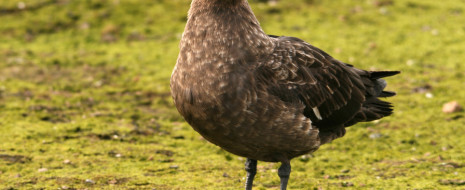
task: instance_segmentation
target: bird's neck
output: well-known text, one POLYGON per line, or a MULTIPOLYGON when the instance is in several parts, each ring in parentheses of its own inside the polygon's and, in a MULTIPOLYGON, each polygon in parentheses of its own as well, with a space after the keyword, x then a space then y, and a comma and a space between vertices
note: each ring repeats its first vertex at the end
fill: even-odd
POLYGON ((246 56, 257 56, 268 53, 272 50, 273 46, 271 38, 266 35, 261 28, 259 23, 246 0, 193 0, 189 11, 188 20, 181 44, 181 49, 186 48, 194 52, 199 49, 209 50, 213 53, 222 54, 223 59, 239 58, 246 56))

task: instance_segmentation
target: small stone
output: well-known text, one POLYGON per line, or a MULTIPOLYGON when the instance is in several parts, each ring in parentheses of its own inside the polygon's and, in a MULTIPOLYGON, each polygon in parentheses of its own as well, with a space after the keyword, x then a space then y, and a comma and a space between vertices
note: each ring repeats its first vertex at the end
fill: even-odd
POLYGON ((65 189, 63 190, 69 189, 69 187, 65 185, 61 186, 61 189, 65 189))
POLYGON ((18 2, 17 6, 19 10, 20 9, 22 10, 26 8, 26 4, 23 2, 18 2))
POLYGON ((442 111, 445 113, 454 113, 459 112, 463 110, 462 106, 456 101, 451 101, 453 102, 449 102, 443 105, 442 111))
POLYGON ((180 167, 177 165, 172 165, 168 167, 171 169, 178 169, 180 167))
POLYGON ((300 157, 300 161, 304 162, 308 162, 310 159, 310 155, 306 154, 308 155, 303 155, 300 157))
POLYGON ((407 60, 406 64, 409 66, 413 66, 415 64, 415 60, 410 59, 408 60, 407 60))
POLYGON ((435 96, 431 93, 429 92, 425 94, 425 97, 429 99, 433 98, 435 96))
POLYGON ((277 5, 278 4, 278 0, 270 0, 269 2, 268 0, 268 5, 273 7, 277 5))
POLYGON ((62 162, 65 164, 71 164, 71 161, 67 159, 62 162))
POLYGON ((47 172, 49 170, 46 168, 41 168, 37 170, 39 171, 37 172, 47 172))
POLYGON ((226 178, 230 177, 227 173, 223 173, 223 177, 227 177, 226 178))
POLYGON ((373 133, 369 135, 369 138, 372 139, 377 139, 382 137, 382 134, 378 133, 373 133))
POLYGON ((90 184, 94 184, 95 182, 94 181, 90 179, 86 179, 85 182, 86 183, 90 184))

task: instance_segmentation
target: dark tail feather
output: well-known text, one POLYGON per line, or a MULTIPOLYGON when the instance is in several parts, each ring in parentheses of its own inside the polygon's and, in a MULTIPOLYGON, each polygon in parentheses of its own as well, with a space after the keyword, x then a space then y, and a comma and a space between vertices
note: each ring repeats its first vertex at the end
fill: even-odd
POLYGON ((396 95, 396 93, 391 91, 382 91, 379 95, 378 97, 391 97, 396 95))
POLYGON ((400 73, 400 71, 371 71, 370 74, 370 80, 373 81, 374 85, 373 87, 373 91, 370 92, 370 89, 368 89, 369 94, 373 96, 380 97, 390 97, 395 95, 395 93, 394 92, 384 91, 384 89, 387 85, 387 82, 381 78, 392 76, 400 73), (374 94, 373 92, 374 90, 374 94))
POLYGON ((400 71, 371 71, 370 74, 370 78, 374 79, 378 79, 391 76, 395 75, 400 73, 400 71))
POLYGON ((391 103, 384 101, 380 100, 379 97, 391 97, 397 94, 391 91, 384 91, 384 89, 387 85, 387 82, 380 78, 392 76, 400 73, 400 71, 371 71, 369 75, 364 77, 369 80, 364 80, 365 87, 367 87, 365 97, 367 98, 363 104, 361 109, 349 122, 345 123, 345 127, 350 126, 358 122, 366 122, 376 120, 391 115, 393 111, 391 103))
POLYGON ((372 97, 372 98, 363 104, 361 111, 356 114, 353 119, 346 123, 345 126, 350 126, 356 123, 361 122, 367 122, 377 120, 390 115, 394 112, 393 111, 391 103, 380 100, 378 98, 372 97))

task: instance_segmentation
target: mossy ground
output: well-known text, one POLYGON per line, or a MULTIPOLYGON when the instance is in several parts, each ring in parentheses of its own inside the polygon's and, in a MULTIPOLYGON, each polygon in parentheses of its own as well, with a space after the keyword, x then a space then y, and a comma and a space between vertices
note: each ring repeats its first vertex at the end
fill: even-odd
MULTIPOLYGON (((205 141, 184 122, 173 106, 169 92, 169 78, 177 57, 179 40, 185 23, 190 0, 23 0, 13 0, 0 2, 0 189, 241 189, 244 183, 243 158, 230 154, 205 141)), ((465 65, 465 5, 463 0, 331 0, 281 0, 275 5, 262 1, 251 1, 252 6, 265 31, 271 34, 299 37, 325 50, 336 58, 366 69, 402 70, 402 74, 388 79, 390 90, 398 91, 398 96, 390 99, 396 107, 396 114, 377 122, 359 124, 348 129, 346 136, 322 147, 318 152, 292 160, 293 169, 289 189, 463 189, 465 184, 465 124, 464 113, 444 114, 440 109, 445 102, 456 100, 465 105, 465 65)), ((278 189, 279 181, 276 171, 279 164, 260 162, 254 189, 278 189)))

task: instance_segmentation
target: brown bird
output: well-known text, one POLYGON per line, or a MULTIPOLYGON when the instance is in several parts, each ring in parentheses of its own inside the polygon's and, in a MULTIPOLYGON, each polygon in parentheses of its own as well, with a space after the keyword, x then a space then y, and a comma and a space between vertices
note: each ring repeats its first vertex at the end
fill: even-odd
POLYGON ((257 160, 269 162, 282 162, 278 172, 281 182, 281 190, 286 189, 291 169, 290 160, 295 157, 316 151, 320 146, 344 135, 345 128, 359 122, 376 120, 392 114, 392 105, 378 98, 394 96, 395 92, 383 91, 387 83, 381 78, 398 74, 398 71, 369 71, 361 70, 335 59, 323 51, 298 38, 281 36, 270 36, 264 33, 246 0, 193 0, 188 15, 188 21, 180 45, 180 53, 171 78, 171 92, 177 109, 189 124, 207 140, 234 154, 248 158, 245 168, 247 172, 246 189, 251 189, 256 170, 257 160))

